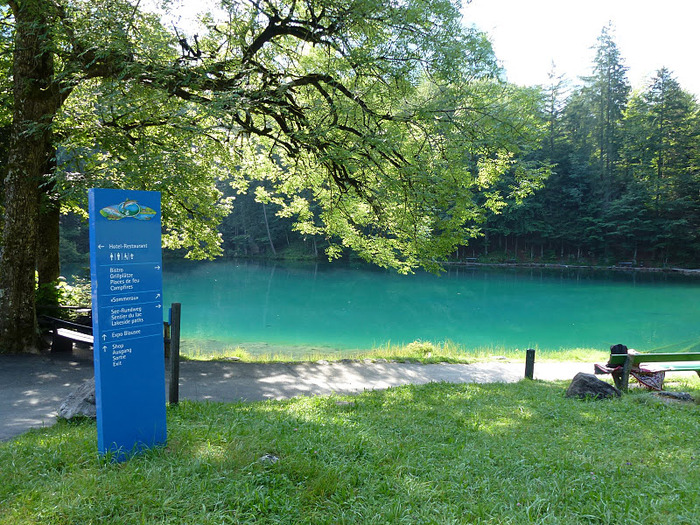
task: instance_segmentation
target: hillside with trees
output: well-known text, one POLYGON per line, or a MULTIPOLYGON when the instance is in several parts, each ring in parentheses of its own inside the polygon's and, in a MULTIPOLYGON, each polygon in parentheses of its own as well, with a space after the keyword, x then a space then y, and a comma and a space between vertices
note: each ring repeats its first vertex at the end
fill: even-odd
MULTIPOLYGON (((508 199, 508 205, 488 213, 477 237, 457 249, 448 259, 457 261, 476 257, 483 261, 552 262, 570 264, 610 265, 624 260, 638 265, 697 267, 700 255, 700 108, 694 96, 683 90, 668 69, 661 68, 642 89, 633 92, 628 84, 624 62, 612 37, 611 27, 605 27, 599 37, 591 75, 582 79, 581 84, 573 87, 552 71, 550 84, 541 88, 538 94, 537 116, 545 125, 539 149, 523 156, 523 161, 551 167, 551 174, 535 194, 523 200, 508 199)), ((235 257, 275 257, 285 253, 289 256, 322 257, 326 241, 322 236, 300 234, 294 231, 292 221, 278 215, 279 207, 255 201, 254 194, 236 196, 234 209, 223 221, 220 228, 225 256, 235 257)), ((498 183, 502 193, 507 194, 518 173, 510 169, 498 183)))
POLYGON ((612 37, 610 27, 605 27, 599 37, 591 75, 582 79, 582 84, 568 89, 565 82, 552 73, 550 85, 542 89, 542 111, 547 123, 546 137, 536 158, 552 164, 553 170, 543 189, 522 203, 509 205, 500 214, 490 216, 484 228, 485 237, 470 244, 476 253, 500 251, 507 257, 534 260, 612 264, 620 260, 655 266, 674 265, 697 267, 700 257, 700 109, 695 97, 682 89, 671 72, 662 67, 641 90, 631 92, 623 60, 612 37))

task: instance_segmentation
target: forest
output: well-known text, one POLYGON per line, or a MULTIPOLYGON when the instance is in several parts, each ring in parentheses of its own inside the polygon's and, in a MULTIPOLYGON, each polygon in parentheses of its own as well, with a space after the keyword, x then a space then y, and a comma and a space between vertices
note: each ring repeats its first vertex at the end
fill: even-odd
POLYGON ((435 271, 447 260, 520 261, 608 264, 624 261, 643 266, 696 265, 700 254, 700 119, 697 102, 664 67, 640 89, 632 91, 611 25, 601 29, 589 75, 572 83, 552 72, 548 86, 526 87, 509 84, 486 35, 461 18, 460 2, 452 0, 410 0, 398 3, 315 0, 236 0, 221 2, 218 14, 204 14, 197 33, 166 21, 163 13, 129 0, 10 0, 0 6, 0 207, 3 217, 0 251, 0 349, 19 352, 36 344, 35 288, 53 285, 60 274, 60 262, 85 261, 86 190, 91 186, 160 191, 163 205, 163 246, 179 257, 357 257, 404 273, 420 267, 435 271))
MULTIPOLYGON (((544 126, 537 149, 523 158, 527 162, 550 166, 552 172, 534 194, 518 202, 511 198, 505 207, 489 212, 481 226, 479 235, 447 257, 451 262, 476 259, 486 262, 547 262, 568 264, 613 265, 622 260, 641 266, 697 266, 700 259, 700 106, 693 95, 683 90, 671 72, 663 67, 640 89, 633 91, 628 83, 624 63, 613 38, 613 27, 602 28, 590 74, 575 85, 552 70, 549 85, 536 88, 536 117, 544 126)), ((223 184, 221 189, 236 203, 220 224, 224 257, 247 257, 323 258, 328 243, 323 236, 301 234, 294 230, 294 219, 281 215, 279 205, 257 201, 254 192, 236 193, 223 184)), ((82 221, 66 217, 62 243, 64 261, 86 261, 88 248, 82 221)), ((515 173, 509 172, 498 184, 507 187, 515 173)))
MULTIPOLYGON (((537 118, 545 124, 539 148, 525 157, 526 161, 551 166, 551 174, 534 194, 519 202, 511 198, 505 207, 489 213, 481 227, 481 235, 455 251, 452 260, 478 257, 485 261, 503 261, 510 260, 611 265, 621 261, 630 261, 637 265, 657 266, 678 265, 697 267, 700 260, 700 107, 694 96, 683 90, 670 71, 662 67, 641 90, 632 91, 627 79, 624 61, 614 41, 612 27, 604 27, 597 41, 596 54, 590 75, 574 86, 554 72, 550 73, 551 84, 538 88, 537 118)), ((223 220, 222 229, 226 254, 234 256, 273 254, 291 246, 295 237, 298 251, 300 238, 292 236, 290 222, 276 216, 274 211, 250 199, 240 199, 232 213, 223 220)), ((322 239, 305 239, 305 253, 317 255, 323 244, 322 239)), ((510 172, 498 183, 504 187, 512 183, 514 172, 510 172)))

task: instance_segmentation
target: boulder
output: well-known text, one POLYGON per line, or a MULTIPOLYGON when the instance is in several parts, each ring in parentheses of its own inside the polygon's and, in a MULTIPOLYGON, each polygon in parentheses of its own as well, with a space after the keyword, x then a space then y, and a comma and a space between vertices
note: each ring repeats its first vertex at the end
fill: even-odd
POLYGON ((573 379, 566 393, 566 397, 572 397, 597 399, 601 399, 613 397, 620 397, 621 393, 618 389, 606 382, 599 379, 594 375, 580 372, 573 379))
POLYGON ((74 391, 69 394, 58 410, 58 417, 69 420, 78 417, 96 418, 95 389, 95 384, 94 377, 81 385, 74 391))

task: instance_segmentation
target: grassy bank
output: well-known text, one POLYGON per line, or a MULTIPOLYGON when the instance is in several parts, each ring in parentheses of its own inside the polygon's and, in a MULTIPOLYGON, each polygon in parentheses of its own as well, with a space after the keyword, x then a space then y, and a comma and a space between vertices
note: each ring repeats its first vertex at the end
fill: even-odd
MULTIPOLYGON (((470 363, 500 359, 512 361, 525 361, 525 349, 509 349, 497 347, 469 348, 449 342, 439 343, 416 341, 406 345, 395 345, 389 344, 368 350, 337 350, 314 347, 275 347, 267 345, 250 345, 224 348, 220 351, 206 351, 194 344, 189 345, 182 358, 193 360, 236 360, 244 362, 271 363, 275 362, 324 361, 336 361, 341 359, 364 360, 383 360, 403 362, 438 363, 470 363)), ((536 348, 537 361, 571 361, 586 362, 607 361, 610 352, 584 348, 550 350, 536 348)))
MULTIPOLYGON (((96 454, 95 423, 60 424, 29 433, 9 443, 0 443, 0 524, 79 524, 388 523, 622 523, 693 524, 700 513, 700 469, 695 468, 700 455, 700 407, 694 404, 665 403, 638 390, 615 400, 594 402, 564 399, 565 384, 524 381, 516 384, 407 386, 350 397, 331 396, 244 404, 186 403, 168 409, 169 445, 117 466, 99 460, 96 454)), ((700 379, 670 386, 700 396, 700 379)))

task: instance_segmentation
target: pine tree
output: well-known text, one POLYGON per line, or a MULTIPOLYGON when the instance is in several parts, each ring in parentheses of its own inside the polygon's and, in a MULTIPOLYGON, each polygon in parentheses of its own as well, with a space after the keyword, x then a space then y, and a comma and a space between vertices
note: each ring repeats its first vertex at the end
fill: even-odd
POLYGON ((644 91, 633 96, 625 116, 625 162, 632 180, 628 191, 646 193, 643 205, 646 210, 638 210, 639 214, 650 213, 653 223, 648 239, 649 247, 665 260, 672 255, 683 258, 690 258, 698 240, 700 201, 700 170, 698 165, 700 121, 698 117, 699 107, 693 96, 684 91, 668 69, 663 68, 658 71, 644 91))
POLYGON ((591 127, 588 139, 592 147, 594 169, 598 178, 601 199, 604 207, 615 197, 621 142, 621 125, 624 111, 630 91, 630 87, 626 76, 627 68, 623 63, 619 50, 613 38, 613 28, 610 24, 603 29, 597 43, 592 75, 584 78, 582 94, 590 114, 591 127))

